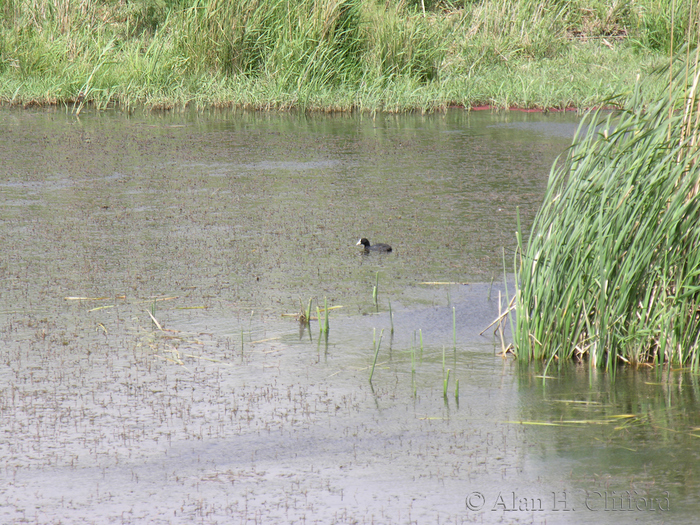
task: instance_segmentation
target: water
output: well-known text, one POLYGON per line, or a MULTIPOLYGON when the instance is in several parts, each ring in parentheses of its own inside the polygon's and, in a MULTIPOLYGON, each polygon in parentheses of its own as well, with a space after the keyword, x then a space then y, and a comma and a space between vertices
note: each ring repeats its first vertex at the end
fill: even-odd
POLYGON ((517 209, 526 233, 544 192, 550 165, 570 142, 577 125, 576 116, 454 111, 434 116, 303 116, 287 114, 233 113, 139 115, 85 114, 78 120, 59 111, 1 111, 0 236, 0 329, 0 521, 10 523, 424 523, 517 522, 616 523, 656 521, 694 522, 697 510, 698 379, 684 372, 621 371, 616 378, 575 365, 541 371, 500 357, 501 343, 491 330, 479 335, 506 304, 502 262, 512 269, 517 209), (307 329, 294 318, 311 298, 314 307, 332 306, 328 336, 320 335, 316 319, 307 329), (394 246, 392 254, 363 253, 355 244, 361 236, 394 246), (371 386, 368 380, 377 343, 380 348, 371 386), (377 306, 371 292, 378 281, 377 306))

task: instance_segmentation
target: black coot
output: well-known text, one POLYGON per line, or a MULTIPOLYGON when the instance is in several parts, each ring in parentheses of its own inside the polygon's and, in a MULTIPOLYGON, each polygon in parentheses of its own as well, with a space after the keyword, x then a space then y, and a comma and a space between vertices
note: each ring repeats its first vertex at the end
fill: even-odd
POLYGON ((365 238, 361 238, 356 245, 362 245, 365 251, 392 252, 392 248, 389 244, 379 243, 371 246, 369 240, 365 238))

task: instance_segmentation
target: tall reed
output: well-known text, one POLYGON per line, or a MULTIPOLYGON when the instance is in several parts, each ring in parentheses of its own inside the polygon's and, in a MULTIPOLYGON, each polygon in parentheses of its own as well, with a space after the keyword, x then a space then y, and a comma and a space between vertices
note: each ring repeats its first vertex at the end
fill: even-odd
POLYGON ((599 367, 613 368, 619 363, 673 362, 698 368, 700 361, 700 173, 698 166, 700 129, 698 86, 700 82, 699 49, 693 52, 686 68, 675 68, 667 96, 651 105, 643 104, 638 84, 629 108, 617 114, 591 113, 580 124, 574 143, 562 160, 553 166, 544 203, 535 219, 527 248, 520 243, 520 287, 517 291, 516 355, 539 360, 586 358, 599 367))
POLYGON ((378 305, 378 299, 379 275, 379 271, 377 271, 376 274, 376 280, 375 285, 374 285, 372 294, 373 300, 375 307, 379 306, 378 305))

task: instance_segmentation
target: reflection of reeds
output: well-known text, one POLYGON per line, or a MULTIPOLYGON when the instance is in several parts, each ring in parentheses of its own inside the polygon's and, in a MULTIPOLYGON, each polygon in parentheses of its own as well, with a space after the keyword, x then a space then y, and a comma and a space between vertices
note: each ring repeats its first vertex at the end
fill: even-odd
POLYGON ((416 373, 415 362, 415 344, 411 344, 411 374, 412 382, 411 380, 412 388, 412 394, 415 398, 417 392, 415 377, 416 373))
POLYGON ((456 352, 456 311, 455 307, 452 307, 453 321, 453 343, 454 349, 456 352))
POLYGON ((534 222, 527 248, 519 237, 520 289, 516 290, 517 321, 516 332, 517 354, 532 359, 562 359, 587 357, 596 366, 612 368, 620 361, 627 363, 673 362, 698 367, 700 360, 700 204, 697 194, 700 177, 698 167, 700 127, 698 85, 700 78, 697 49, 686 69, 675 68, 670 86, 671 96, 652 104, 643 103, 640 85, 636 88, 630 108, 612 116, 594 111, 582 121, 573 144, 563 161, 553 167, 544 203, 534 222))
POLYGON ((445 363, 445 348, 443 345, 442 357, 442 361, 443 381, 443 396, 446 397, 447 395, 447 385, 448 383, 450 370, 449 369, 445 370, 446 366, 445 363))
POLYGON ((394 332, 393 315, 391 304, 391 302, 389 299, 388 303, 390 320, 391 328, 391 334, 395 333, 394 332))
POLYGON ((374 357, 369 378, 369 381, 371 384, 374 371, 376 364, 379 351, 383 335, 383 328, 380 334, 378 342, 376 339, 376 328, 374 331, 374 348, 375 350, 374 357))
POLYGON ((420 360, 422 364, 423 352, 423 342, 422 329, 419 329, 418 332, 419 332, 420 350, 420 360))

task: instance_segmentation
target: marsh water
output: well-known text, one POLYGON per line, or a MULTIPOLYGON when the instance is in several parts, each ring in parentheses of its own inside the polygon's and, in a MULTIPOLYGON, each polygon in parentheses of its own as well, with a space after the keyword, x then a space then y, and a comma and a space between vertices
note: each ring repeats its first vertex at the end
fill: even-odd
POLYGON ((480 335, 513 294, 512 272, 518 216, 526 233, 544 194, 550 165, 569 145, 578 124, 577 115, 448 111, 440 115, 315 116, 229 112, 152 114, 88 113, 77 118, 62 110, 2 110, 0 116, 0 523, 568 523, 695 522, 698 512, 700 422, 697 378, 682 370, 620 370, 615 378, 582 365, 531 367, 501 356, 501 342, 491 329, 480 335), (355 244, 360 237, 393 245, 392 253, 365 253, 355 244), (321 334, 317 318, 328 306, 329 330, 321 334), (311 301, 312 321, 307 325, 297 319, 311 301))

